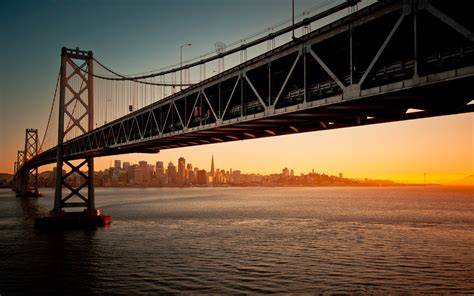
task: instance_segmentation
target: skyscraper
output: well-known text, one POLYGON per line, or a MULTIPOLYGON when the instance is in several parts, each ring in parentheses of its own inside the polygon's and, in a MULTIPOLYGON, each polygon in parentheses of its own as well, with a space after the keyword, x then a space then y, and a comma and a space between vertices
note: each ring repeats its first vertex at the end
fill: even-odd
POLYGON ((128 170, 128 169, 130 166, 130 162, 123 162, 123 168, 124 170, 128 170))
POLYGON ((156 164, 156 181, 158 185, 163 185, 167 183, 166 181, 167 177, 165 173, 164 163, 161 161, 157 161, 156 164))
POLYGON ((201 185, 205 185, 207 184, 208 176, 205 170, 198 170, 197 173, 197 184, 201 185))
POLYGON ((192 171, 193 169, 193 167, 191 163, 188 163, 186 166, 186 167, 188 171, 192 171))
POLYGON ((120 169, 121 167, 121 160, 114 160, 114 168, 116 169, 120 169))
POLYGON ((186 169, 187 173, 186 179, 188 183, 194 183, 194 174, 193 167, 191 163, 189 163, 186 165, 186 169))
POLYGON ((185 162, 185 158, 181 157, 178 160, 178 171, 177 178, 178 184, 183 184, 185 183, 186 175, 185 162))
POLYGON ((172 162, 170 161, 168 165, 168 172, 167 170, 168 176, 168 184, 176 184, 176 179, 177 175, 176 168, 172 162))
POLYGON ((214 182, 215 173, 214 164, 214 159, 212 154, 211 165, 211 167, 209 175, 209 183, 213 184, 214 182))
POLYGON ((139 161, 139 165, 135 170, 135 182, 138 184, 145 185, 143 184, 148 184, 149 180, 149 170, 148 165, 146 161, 139 161))
POLYGON ((162 161, 157 161, 156 164, 156 176, 159 177, 163 176, 165 173, 164 165, 162 161))

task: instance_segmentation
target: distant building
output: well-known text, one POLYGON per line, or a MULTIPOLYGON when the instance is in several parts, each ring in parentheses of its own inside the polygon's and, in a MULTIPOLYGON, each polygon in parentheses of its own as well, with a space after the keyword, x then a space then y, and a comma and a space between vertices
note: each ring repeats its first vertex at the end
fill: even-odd
POLYGON ((193 167, 191 163, 188 163, 186 166, 186 174, 187 174, 186 178, 188 183, 195 183, 194 176, 194 174, 193 167))
POLYGON ((148 184, 149 180, 149 169, 148 165, 146 161, 140 161, 138 166, 135 170, 135 183, 139 185, 143 185, 148 184))
POLYGON ((170 161, 168 165, 167 173, 168 177, 168 184, 176 184, 177 180, 177 173, 176 168, 172 162, 170 161))
POLYGON ((156 185, 163 185, 167 184, 167 180, 166 171, 164 167, 164 163, 161 161, 157 161, 156 164, 155 172, 156 178, 156 185))
POLYGON ((130 166, 129 166, 127 170, 128 182, 130 184, 135 184, 135 171, 138 166, 135 164, 130 166))
POLYGON ((227 183, 227 180, 226 175, 224 170, 222 170, 216 169, 216 172, 214 178, 214 184, 223 184, 227 183))
POLYGON ((343 178, 343 173, 339 173, 339 178, 343 178))
POLYGON ((177 179, 177 183, 180 184, 184 184, 186 180, 186 165, 185 158, 181 157, 178 160, 178 166, 177 179))
POLYGON ((130 162, 123 162, 123 169, 127 171, 128 171, 128 169, 130 166, 130 162))
POLYGON ((165 175, 165 170, 164 165, 162 161, 157 161, 156 164, 156 174, 157 178, 161 177, 161 176, 165 175))
POLYGON ((194 167, 193 174, 194 181, 193 179, 192 183, 194 184, 198 184, 198 173, 199 169, 198 167, 194 167))
POLYGON ((114 168, 118 170, 119 169, 121 168, 121 160, 114 160, 114 168))
POLYGON ((208 175, 206 171, 204 170, 198 170, 197 173, 197 184, 202 185, 207 185, 208 183, 208 175))
POLYGON ((285 167, 282 171, 282 176, 285 177, 289 177, 290 172, 288 168, 285 167))
POLYGON ((155 178, 156 177, 155 170, 155 166, 151 164, 148 164, 148 176, 149 180, 148 178, 149 182, 150 180, 155 178))
POLYGON ((120 169, 118 173, 118 182, 121 183, 128 183, 128 170, 122 169, 120 169))
POLYGON ((214 159, 212 154, 211 165, 211 167, 210 172, 208 177, 209 177, 208 179, 210 184, 213 184, 214 182, 215 173, 214 164, 214 159))

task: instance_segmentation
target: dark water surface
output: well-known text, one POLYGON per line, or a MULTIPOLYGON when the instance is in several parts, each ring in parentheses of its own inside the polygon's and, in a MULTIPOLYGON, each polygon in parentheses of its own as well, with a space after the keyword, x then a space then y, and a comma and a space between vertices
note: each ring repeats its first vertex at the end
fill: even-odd
POLYGON ((46 196, 37 200, 16 198, 10 190, 0 190, 0 295, 65 293, 69 294, 121 294, 126 295, 168 293, 307 293, 321 292, 400 293, 474 293, 474 191, 434 188, 194 188, 188 189, 97 189, 97 205, 115 219, 110 227, 91 230, 76 230, 53 233, 35 230, 33 226, 34 216, 52 209, 53 191, 44 189, 46 196))

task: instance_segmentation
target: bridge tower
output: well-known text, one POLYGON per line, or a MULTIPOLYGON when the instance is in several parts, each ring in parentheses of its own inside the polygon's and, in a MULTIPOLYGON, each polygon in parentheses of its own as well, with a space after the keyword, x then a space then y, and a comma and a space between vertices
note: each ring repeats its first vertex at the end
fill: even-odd
POLYGON ((19 183, 17 196, 26 197, 38 197, 43 195, 38 191, 38 167, 25 167, 26 162, 37 156, 38 152, 38 129, 26 129, 25 134, 25 146, 23 151, 19 151, 19 155, 17 162, 18 165, 17 170, 19 178, 19 183))
POLYGON ((13 191, 18 192, 16 193, 20 192, 21 177, 20 176, 19 170, 22 166, 24 163, 24 151, 20 150, 18 150, 17 153, 17 160, 15 163, 15 173, 13 183, 13 191))
POLYGON ((93 60, 93 53, 89 51, 83 51, 78 48, 70 49, 63 47, 61 53, 61 64, 59 94, 59 109, 58 138, 56 160, 56 170, 54 206, 50 216, 35 219, 35 228, 53 228, 91 226, 103 226, 111 223, 111 216, 101 215, 99 210, 95 206, 95 199, 93 178, 94 174, 94 158, 90 155, 73 155, 73 151, 68 150, 64 143, 78 136, 92 131, 94 126, 94 115, 93 60), (65 211, 69 208, 82 208, 84 211, 65 211), (63 194, 63 188, 70 190, 67 194, 63 194), (82 192, 87 189, 87 193, 82 192))
POLYGON ((68 49, 63 47, 61 54, 60 93, 58 135, 56 178, 54 208, 52 212, 53 217, 65 217, 65 208, 85 208, 82 216, 87 217, 100 217, 100 212, 95 207, 95 200, 93 180, 94 168, 94 161, 92 157, 87 157, 81 161, 76 165, 67 158, 67 153, 64 149, 63 143, 77 135, 77 133, 86 133, 93 130, 93 100, 94 96, 93 83, 93 53, 90 51, 84 51, 77 49, 68 49), (67 188, 70 192, 63 196, 63 187, 67 188), (62 172, 67 166, 70 170, 66 173, 62 172), (70 176, 76 176, 75 180, 70 181, 70 176), (83 194, 82 189, 87 189, 87 194, 83 194), (87 166, 86 170, 82 169, 87 166))

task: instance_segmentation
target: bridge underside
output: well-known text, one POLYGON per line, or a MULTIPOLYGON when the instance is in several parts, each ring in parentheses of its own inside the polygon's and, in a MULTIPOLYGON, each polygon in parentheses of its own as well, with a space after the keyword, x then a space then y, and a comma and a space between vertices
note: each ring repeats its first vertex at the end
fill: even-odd
MULTIPOLYGON (((474 111, 474 105, 468 104, 474 97, 474 25, 462 3, 451 5, 435 0, 429 1, 382 1, 213 77, 187 89, 74 139, 64 143, 64 158, 68 160, 135 152, 154 153, 159 150, 272 136, 324 130, 462 113, 474 111)), ((56 162, 56 147, 37 156, 30 165, 41 165, 56 162)))
MULTIPOLYGON (((446 115, 470 112, 474 112, 474 104, 468 105, 471 100, 468 96, 473 94, 469 86, 474 84, 474 76, 468 80, 448 82, 414 90, 407 90, 352 100, 343 100, 341 95, 326 98, 325 100, 299 104, 275 111, 275 116, 266 116, 264 112, 251 115, 246 117, 242 120, 230 121, 226 124, 210 124, 208 128, 169 136, 164 139, 149 140, 149 145, 159 150, 189 146, 275 136, 358 126, 446 115)), ((141 145, 136 145, 138 150, 141 145)))

